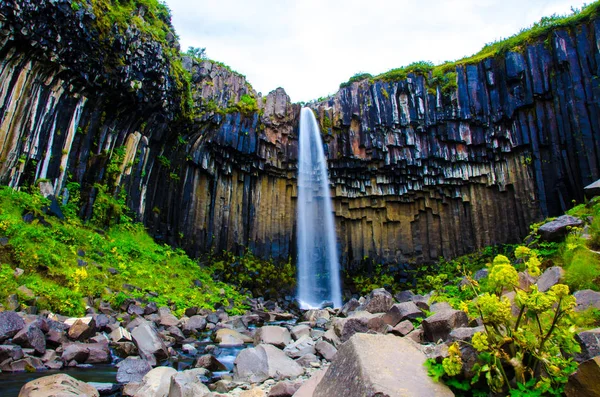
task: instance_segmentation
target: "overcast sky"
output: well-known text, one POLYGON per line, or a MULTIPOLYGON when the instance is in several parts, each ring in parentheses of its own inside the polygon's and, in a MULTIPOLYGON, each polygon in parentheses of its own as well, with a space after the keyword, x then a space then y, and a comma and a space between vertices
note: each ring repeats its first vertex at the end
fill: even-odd
POLYGON ((368 72, 374 75, 421 60, 431 61, 436 64, 474 54, 485 44, 513 34, 544 16, 570 13, 571 6, 579 8, 585 1, 570 0, 313 0, 165 0, 172 12, 174 26, 179 35, 182 49, 186 50, 189 46, 204 47, 209 58, 223 62, 246 76, 255 89, 265 95, 276 87, 283 87, 294 102, 311 100, 337 91, 339 84, 358 72, 368 72))

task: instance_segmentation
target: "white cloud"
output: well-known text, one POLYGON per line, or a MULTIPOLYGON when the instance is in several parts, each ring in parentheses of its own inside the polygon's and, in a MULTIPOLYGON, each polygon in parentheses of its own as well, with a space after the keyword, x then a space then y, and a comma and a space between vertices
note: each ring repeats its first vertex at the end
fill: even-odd
POLYGON ((173 23, 179 35, 182 48, 190 46, 205 47, 209 57, 223 62, 245 75, 256 90, 266 93, 280 86, 284 88, 293 101, 307 101, 336 91, 340 83, 359 71, 376 74, 420 60, 428 60, 437 63, 461 58, 479 51, 484 44, 513 34, 537 21, 543 16, 569 13, 571 6, 580 7, 585 1, 545 0, 370 0, 245 0, 166 0, 173 14, 173 23))

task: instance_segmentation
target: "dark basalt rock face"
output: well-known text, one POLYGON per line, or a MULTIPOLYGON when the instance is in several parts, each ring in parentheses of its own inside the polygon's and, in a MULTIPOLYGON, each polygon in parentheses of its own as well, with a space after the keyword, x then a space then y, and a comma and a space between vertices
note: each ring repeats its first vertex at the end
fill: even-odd
MULTIPOLYGON (((96 193, 95 183, 108 183, 112 191, 127 190, 129 206, 160 240, 184 247, 191 255, 226 250, 242 253, 247 247, 257 255, 283 261, 295 256, 295 210, 299 105, 292 104, 282 88, 262 96, 254 91, 242 76, 217 63, 183 57, 183 65, 192 75, 194 116, 181 121, 182 95, 171 75, 165 44, 154 41, 132 27, 123 32, 116 30, 107 45, 93 27, 94 14, 90 6, 73 11, 70 0, 14 0, 0 4, 0 182, 14 186, 28 185, 41 178, 49 179, 58 195, 69 181, 82 184, 82 216, 89 218, 96 193), (107 179, 108 163, 117 159, 120 173, 107 179), (246 108, 242 102, 252 96, 257 102, 246 108), (125 147, 120 158, 115 154, 118 147, 125 147)), ((445 90, 430 85, 431 77, 411 73, 402 81, 356 81, 323 102, 310 104, 320 119, 328 158, 340 254, 348 270, 368 263, 416 263, 460 255, 490 244, 516 242, 528 232, 529 223, 562 212, 574 200, 583 200, 583 187, 599 178, 599 100, 598 79, 600 54, 595 43, 600 36, 600 21, 593 20, 571 29, 556 29, 546 38, 494 58, 456 67, 456 89, 445 90)))

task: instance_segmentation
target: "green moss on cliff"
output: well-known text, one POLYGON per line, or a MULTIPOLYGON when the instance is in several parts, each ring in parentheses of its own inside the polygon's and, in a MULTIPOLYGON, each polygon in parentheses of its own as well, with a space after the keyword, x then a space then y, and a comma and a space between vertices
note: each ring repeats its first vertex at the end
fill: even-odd
POLYGON ((572 28, 600 15, 600 2, 596 2, 573 11, 572 15, 564 16, 554 15, 547 17, 543 17, 540 21, 512 36, 486 45, 476 54, 451 62, 446 62, 435 67, 433 63, 422 61, 413 63, 405 67, 395 68, 374 77, 367 73, 362 72, 358 73, 344 83, 340 84, 340 88, 344 88, 355 82, 369 78, 373 81, 379 80, 388 82, 405 80, 411 73, 425 76, 428 80, 429 93, 434 95, 438 86, 444 94, 449 94, 457 88, 455 68, 459 66, 479 63, 485 59, 503 55, 510 51, 521 51, 528 45, 541 40, 548 41, 553 30, 561 28, 572 28))
POLYGON ((173 80, 175 87, 181 96, 180 105, 180 116, 190 117, 193 103, 191 92, 191 76, 183 67, 179 48, 176 42, 177 36, 171 23, 170 11, 164 3, 157 0, 72 0, 72 9, 78 11, 82 6, 91 7, 95 16, 93 25, 98 31, 101 44, 103 46, 106 59, 105 68, 109 71, 125 66, 124 51, 114 52, 115 42, 119 35, 125 35, 128 30, 137 30, 141 35, 142 40, 153 40, 161 44, 163 54, 169 69, 169 74, 173 80))

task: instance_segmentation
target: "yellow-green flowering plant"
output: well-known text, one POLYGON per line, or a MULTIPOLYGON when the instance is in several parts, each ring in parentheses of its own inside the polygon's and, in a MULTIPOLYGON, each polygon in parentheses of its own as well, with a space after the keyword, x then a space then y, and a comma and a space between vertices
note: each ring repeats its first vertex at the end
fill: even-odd
MULTIPOLYGON (((570 293, 568 286, 561 284, 555 285, 545 292, 539 291, 536 285, 523 289, 519 284, 519 275, 514 266, 506 256, 498 255, 489 266, 488 286, 491 291, 483 292, 477 282, 467 275, 466 288, 471 288, 476 296, 473 300, 462 302, 459 307, 484 326, 484 330, 474 334, 470 342, 461 342, 461 348, 473 348, 478 354, 477 364, 465 371, 459 347, 456 343, 449 348, 449 355, 438 368, 437 378, 443 376, 450 385, 463 390, 480 387, 484 384, 493 392, 514 396, 533 395, 559 395, 570 374, 576 370, 576 364, 571 357, 581 349, 574 338, 575 330, 568 319, 575 305, 575 299, 570 293)), ((526 247, 516 247, 515 257, 522 263, 532 277, 540 274, 540 261, 535 252, 526 247)), ((430 373, 434 364, 429 363, 430 373)))

